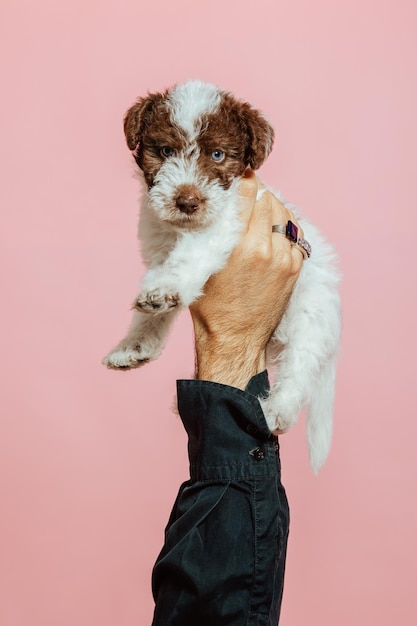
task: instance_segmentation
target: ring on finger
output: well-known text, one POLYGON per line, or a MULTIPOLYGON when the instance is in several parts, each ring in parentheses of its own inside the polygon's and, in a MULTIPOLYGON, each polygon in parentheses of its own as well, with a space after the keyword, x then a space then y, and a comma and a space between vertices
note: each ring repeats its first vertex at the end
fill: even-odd
POLYGON ((289 219, 286 225, 282 224, 272 225, 272 232, 283 234, 292 244, 297 246, 300 251, 302 252, 304 259, 310 258, 312 249, 310 244, 307 240, 302 237, 298 237, 298 227, 289 219))

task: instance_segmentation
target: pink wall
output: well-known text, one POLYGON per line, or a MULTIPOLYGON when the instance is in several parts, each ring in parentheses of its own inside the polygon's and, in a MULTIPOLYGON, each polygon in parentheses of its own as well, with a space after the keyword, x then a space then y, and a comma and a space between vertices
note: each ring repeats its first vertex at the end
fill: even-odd
POLYGON ((129 308, 141 271, 135 238, 138 192, 121 127, 123 113, 136 96, 193 76, 213 81, 262 107, 276 127, 278 140, 262 176, 301 206, 338 246, 343 271, 344 335, 338 382, 335 439, 330 461, 317 479, 309 472, 302 425, 281 439, 285 482, 292 507, 292 525, 282 626, 414 625, 417 621, 415 416, 416 218, 416 4, 411 0, 259 0, 255 3, 214 0, 203 5, 195 0, 141 2, 130 0, 17 0, 1 3, 1 163, 2 350, 2 395, 0 477, 0 625, 5 626, 130 626, 151 623, 150 572, 177 487, 187 475, 185 439, 180 423, 169 411, 176 377, 190 377, 193 367, 191 329, 185 313, 160 362, 128 375, 109 372, 99 362, 129 322, 129 308))

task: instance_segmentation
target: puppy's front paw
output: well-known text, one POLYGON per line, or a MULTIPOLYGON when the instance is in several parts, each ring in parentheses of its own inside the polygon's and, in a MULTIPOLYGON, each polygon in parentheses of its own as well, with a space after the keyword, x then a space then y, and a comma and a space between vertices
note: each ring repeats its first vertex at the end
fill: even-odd
POLYGON ((280 415, 272 417, 267 420, 269 426, 272 432, 276 432, 279 434, 283 434, 287 432, 290 428, 296 424, 297 418, 280 415))
POLYGON ((165 313, 181 304, 181 300, 178 293, 165 293, 157 289, 150 291, 145 291, 141 292, 134 302, 132 307, 140 311, 151 313, 165 313))
POLYGON ((297 423, 298 413, 301 407, 299 403, 291 403, 283 401, 284 399, 279 396, 275 396, 272 394, 265 400, 260 400, 268 426, 272 432, 285 433, 297 423))
POLYGON ((102 361, 102 362, 107 368, 124 371, 140 367, 149 361, 150 357, 144 355, 139 346, 135 347, 131 346, 117 349, 108 354, 102 361))

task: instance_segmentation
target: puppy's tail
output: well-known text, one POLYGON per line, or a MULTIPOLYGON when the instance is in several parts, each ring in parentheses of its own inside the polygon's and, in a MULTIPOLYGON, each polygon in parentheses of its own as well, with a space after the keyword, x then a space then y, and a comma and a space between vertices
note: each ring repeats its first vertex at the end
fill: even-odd
POLYGON ((311 467, 316 475, 327 459, 331 446, 333 426, 333 409, 335 386, 336 356, 323 365, 316 380, 315 388, 312 395, 307 415, 307 440, 311 467))

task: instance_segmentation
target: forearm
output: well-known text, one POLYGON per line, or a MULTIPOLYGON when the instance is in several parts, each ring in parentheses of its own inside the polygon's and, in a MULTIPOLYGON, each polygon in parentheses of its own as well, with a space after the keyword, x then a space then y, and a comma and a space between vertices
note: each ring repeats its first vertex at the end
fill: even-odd
POLYGON ((236 387, 243 390, 253 376, 263 371, 266 363, 265 352, 245 337, 236 337, 234 341, 226 343, 223 338, 211 335, 201 331, 197 326, 195 330, 196 338, 196 370, 195 375, 197 379, 217 382, 236 387))
POLYGON ((270 193, 266 192, 256 201, 257 183, 252 175, 242 182, 243 214, 249 210, 241 239, 231 255, 225 268, 210 278, 205 286, 204 295, 190 306, 194 326, 196 351, 196 378, 220 383, 244 389, 251 377, 265 369, 266 357, 266 347, 272 334, 277 327, 285 310, 302 265, 303 255, 292 247, 289 241, 281 235, 272 233, 272 224, 286 224, 289 219, 294 220, 293 215, 270 193))

